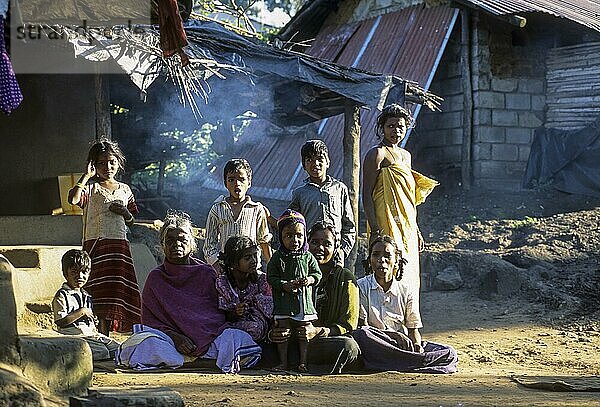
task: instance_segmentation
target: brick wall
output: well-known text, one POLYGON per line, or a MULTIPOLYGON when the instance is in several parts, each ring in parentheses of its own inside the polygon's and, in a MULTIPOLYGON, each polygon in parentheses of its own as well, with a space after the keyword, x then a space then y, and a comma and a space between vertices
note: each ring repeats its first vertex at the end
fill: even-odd
MULTIPOLYGON (((481 18, 472 37, 473 113, 473 134, 472 165, 474 186, 495 189, 518 190, 520 186, 528 158, 534 130, 543 124, 545 111, 545 72, 543 47, 536 43, 534 36, 516 46, 512 32, 517 28, 499 21, 481 18)), ((458 22, 430 90, 445 97, 442 114, 422 111, 417 129, 421 139, 415 141, 419 155, 428 165, 435 175, 441 174, 457 185, 460 180, 460 155, 462 139, 462 90, 460 78, 460 22, 458 22)))

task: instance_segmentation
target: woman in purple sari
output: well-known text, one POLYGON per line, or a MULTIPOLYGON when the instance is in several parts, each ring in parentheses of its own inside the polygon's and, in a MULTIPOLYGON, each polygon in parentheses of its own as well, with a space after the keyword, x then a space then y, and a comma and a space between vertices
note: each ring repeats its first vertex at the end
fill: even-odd
POLYGON ((191 256, 196 246, 189 217, 184 214, 168 214, 160 231, 160 239, 165 255, 164 263, 151 271, 145 284, 142 296, 142 326, 136 327, 133 335, 117 357, 117 363, 125 364, 131 367, 142 369, 165 366, 176 367, 182 364, 185 356, 188 360, 197 358, 216 359, 217 366, 225 373, 237 373, 240 369, 254 366, 260 358, 261 350, 248 333, 232 327, 226 320, 226 312, 218 308, 218 294, 215 287, 216 274, 213 268, 191 256))

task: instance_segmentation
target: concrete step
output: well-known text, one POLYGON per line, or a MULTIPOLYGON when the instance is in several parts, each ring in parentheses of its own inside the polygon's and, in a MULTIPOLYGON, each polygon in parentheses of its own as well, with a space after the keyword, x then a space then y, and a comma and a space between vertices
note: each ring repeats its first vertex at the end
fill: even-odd
POLYGON ((38 331, 38 332, 26 335, 19 335, 21 361, 20 366, 23 376, 31 380, 40 390, 59 395, 84 395, 91 385, 93 369, 92 354, 89 345, 81 338, 59 335, 52 331, 38 331))
MULTIPOLYGON (((78 246, 20 245, 22 246, 0 246, 0 255, 4 255, 14 266, 12 278, 17 315, 20 320, 22 315, 28 311, 28 304, 34 304, 51 299, 64 282, 64 278, 62 272, 61 259, 65 252, 74 248, 82 248, 78 246)), ((150 271, 156 267, 156 261, 146 245, 134 243, 130 245, 138 282, 141 290, 150 271)))

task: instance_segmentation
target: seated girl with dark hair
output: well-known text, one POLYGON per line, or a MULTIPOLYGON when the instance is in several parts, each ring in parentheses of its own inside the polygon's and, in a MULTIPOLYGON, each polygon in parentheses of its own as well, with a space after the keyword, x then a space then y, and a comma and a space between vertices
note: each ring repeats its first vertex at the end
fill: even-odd
POLYGON ((419 330, 422 326, 418 303, 409 287, 401 282, 404 262, 400 250, 390 236, 377 236, 370 244, 366 264, 368 275, 358 280, 358 285, 360 292, 360 306, 359 323, 362 327, 354 332, 353 336, 360 346, 363 363, 367 369, 381 371, 394 370, 427 373, 454 373, 457 369, 458 358, 456 352, 451 346, 422 341, 419 330))
POLYGON ((224 251, 220 253, 219 258, 223 272, 217 276, 216 287, 218 294, 218 307, 227 313, 227 318, 232 327, 240 329, 250 334, 257 343, 265 340, 271 324, 271 316, 273 312, 273 300, 270 287, 265 274, 257 271, 259 247, 247 236, 233 236, 226 241, 224 251))

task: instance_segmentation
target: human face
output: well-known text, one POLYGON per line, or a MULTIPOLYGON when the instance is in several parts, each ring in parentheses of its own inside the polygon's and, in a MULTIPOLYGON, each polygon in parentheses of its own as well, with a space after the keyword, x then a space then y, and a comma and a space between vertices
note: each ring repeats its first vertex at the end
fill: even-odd
POLYGON ((107 152, 106 152, 99 155, 94 165, 95 165, 97 176, 102 180, 113 180, 118 172, 119 168, 119 163, 117 157, 107 152))
POLYGON ((396 252, 394 247, 392 244, 385 242, 378 242, 373 245, 369 259, 371 268, 373 271, 377 279, 387 282, 391 282, 394 276, 396 261, 396 252))
POLYGON ((291 251, 297 251, 301 249, 304 243, 304 226, 299 223, 294 223, 285 226, 282 230, 282 242, 285 248, 291 251))
POLYGON ((383 127, 383 142, 387 145, 393 146, 398 144, 405 137, 407 129, 407 123, 405 118, 391 117, 385 120, 383 127))
POLYGON ((251 182, 246 170, 240 169, 233 172, 228 172, 225 181, 225 185, 230 195, 230 197, 236 200, 242 200, 245 198, 247 190, 250 188, 251 182))
POLYGON ((238 262, 237 269, 240 273, 248 275, 256 272, 257 268, 258 260, 258 248, 256 246, 245 249, 242 256, 238 262))
POLYGON ((314 155, 305 159, 303 163, 303 166, 309 177, 313 182, 321 183, 325 182, 327 176, 327 172, 330 163, 328 157, 323 154, 318 155, 314 155))
POLYGON ((189 258, 193 245, 193 236, 186 232, 180 229, 169 229, 166 234, 163 243, 163 248, 165 255, 167 261, 173 264, 186 264, 189 262, 189 258))
POLYGON ((87 283, 90 273, 90 269, 86 269, 79 267, 72 266, 68 268, 66 275, 66 280, 68 285, 73 289, 78 289, 82 287, 87 283))
POLYGON ((335 243, 335 237, 329 229, 322 230, 318 230, 312 234, 309 240, 309 250, 314 256, 319 264, 321 265, 329 263, 332 259, 334 255, 335 243))

